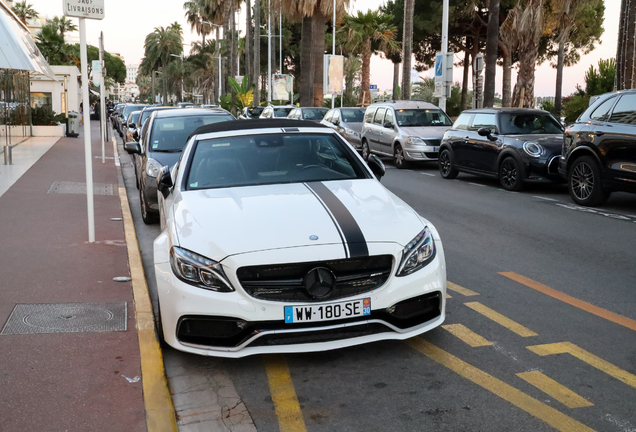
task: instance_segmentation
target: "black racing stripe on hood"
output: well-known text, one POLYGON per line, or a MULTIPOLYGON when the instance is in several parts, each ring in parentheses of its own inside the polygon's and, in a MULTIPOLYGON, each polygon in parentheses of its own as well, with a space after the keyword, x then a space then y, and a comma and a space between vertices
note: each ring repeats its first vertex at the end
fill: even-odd
POLYGON ((335 218, 340 228, 344 235, 349 251, 350 257, 364 257, 369 255, 367 244, 361 229, 352 215, 342 202, 337 198, 335 194, 331 191, 321 182, 305 183, 324 203, 335 218))

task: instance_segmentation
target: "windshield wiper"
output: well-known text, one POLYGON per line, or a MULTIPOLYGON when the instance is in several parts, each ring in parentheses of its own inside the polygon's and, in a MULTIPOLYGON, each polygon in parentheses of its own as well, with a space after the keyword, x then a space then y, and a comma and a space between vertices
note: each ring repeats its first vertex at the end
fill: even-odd
POLYGON ((174 153, 181 152, 184 150, 180 149, 152 149, 153 152, 170 153, 174 153))

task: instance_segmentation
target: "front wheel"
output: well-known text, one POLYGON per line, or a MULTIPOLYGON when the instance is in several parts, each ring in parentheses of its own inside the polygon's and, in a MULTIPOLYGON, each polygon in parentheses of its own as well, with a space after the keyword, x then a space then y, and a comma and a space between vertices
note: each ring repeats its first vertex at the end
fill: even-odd
POLYGON ((362 153, 361 155, 364 160, 367 161, 369 157, 370 153, 370 150, 367 142, 366 140, 362 142, 362 153))
POLYGON ((396 168, 398 169, 402 169, 406 168, 407 163, 405 159, 404 152, 400 144, 395 144, 394 151, 394 163, 396 168))
POLYGON ((518 191, 522 189, 523 185, 523 181, 521 175, 521 170, 517 161, 512 156, 507 156, 500 165, 499 176, 500 184, 505 189, 509 191, 518 191))
POLYGON ((596 206, 605 202, 611 193, 603 188, 601 182, 601 172, 598 164, 591 156, 583 156, 576 160, 568 171, 568 187, 571 198, 576 204, 584 206, 596 206))
POLYGON ((146 202, 145 195, 143 191, 143 187, 140 187, 139 191, 140 195, 140 203, 142 219, 145 224, 149 225, 154 224, 158 222, 158 217, 148 211, 148 206, 146 202))
POLYGON ((441 176, 446 179, 453 179, 457 177, 458 173, 457 169, 454 166, 453 156, 449 149, 444 149, 440 154, 438 163, 441 176))

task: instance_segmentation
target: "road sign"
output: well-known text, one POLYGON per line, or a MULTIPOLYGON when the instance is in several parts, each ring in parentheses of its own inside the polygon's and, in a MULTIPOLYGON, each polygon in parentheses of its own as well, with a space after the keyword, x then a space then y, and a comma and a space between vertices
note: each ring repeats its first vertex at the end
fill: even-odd
POLYGON ((372 99, 377 98, 378 90, 378 85, 375 85, 371 84, 370 87, 370 91, 372 99))
POLYGON ((444 80, 444 69, 443 54, 441 53, 437 53, 436 57, 435 66, 435 82, 438 83, 442 83, 444 80))
POLYGON ((65 16, 100 20, 104 19, 104 0, 63 0, 63 8, 65 16))

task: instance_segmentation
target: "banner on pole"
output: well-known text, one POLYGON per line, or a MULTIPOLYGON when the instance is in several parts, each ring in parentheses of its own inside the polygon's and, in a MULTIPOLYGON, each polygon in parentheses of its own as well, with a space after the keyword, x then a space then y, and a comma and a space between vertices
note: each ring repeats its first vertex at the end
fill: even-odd
POLYGON ((291 100, 291 95, 293 91, 293 76, 286 74, 273 74, 273 87, 272 100, 291 100))
POLYGON ((324 76, 323 80, 324 94, 339 95, 343 95, 344 67, 344 57, 339 55, 324 55, 324 76))

